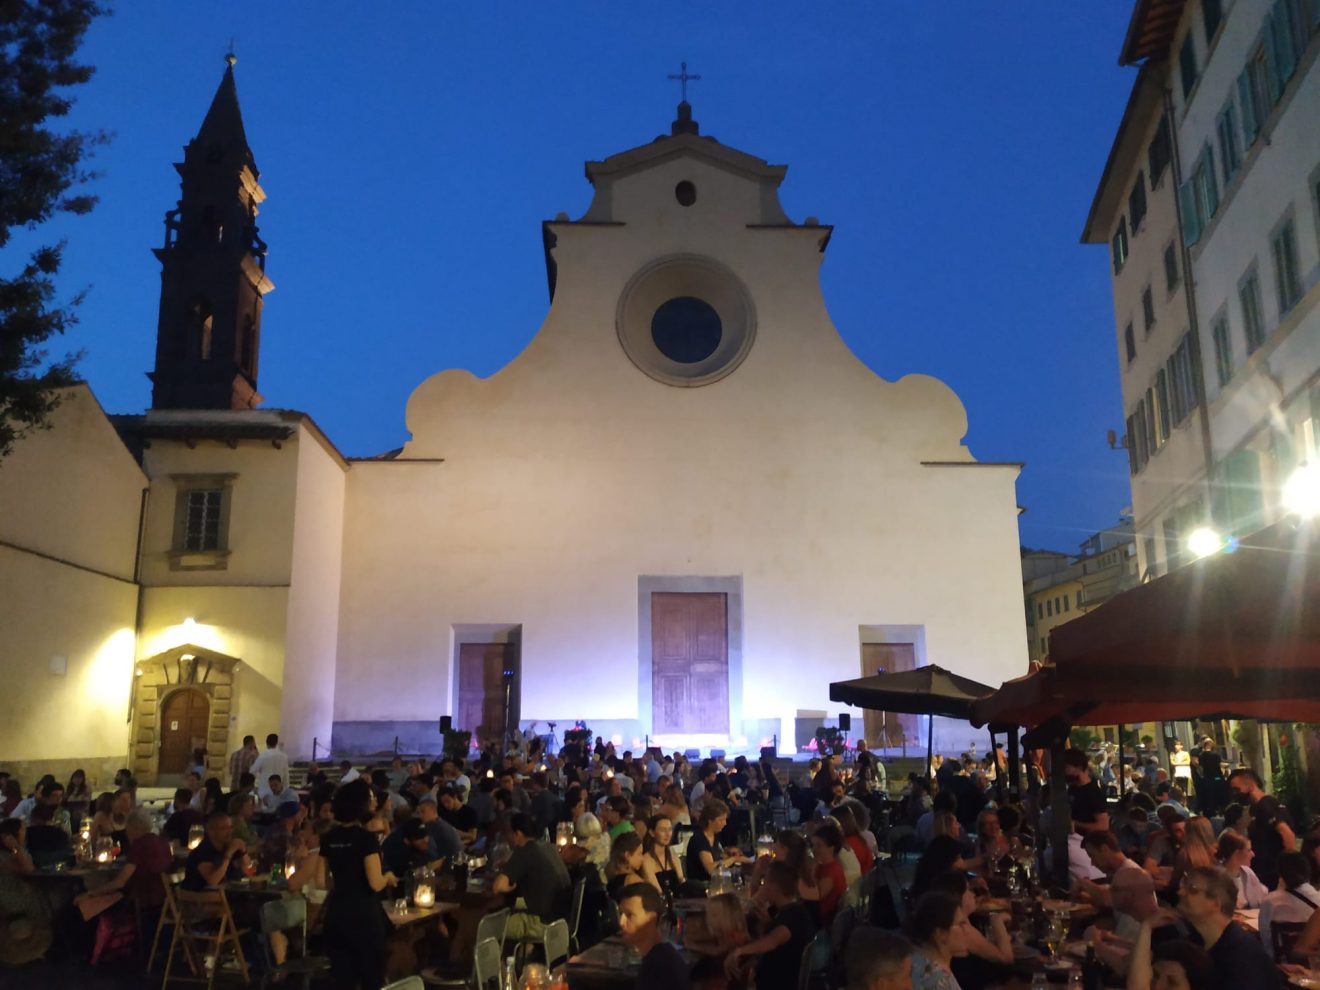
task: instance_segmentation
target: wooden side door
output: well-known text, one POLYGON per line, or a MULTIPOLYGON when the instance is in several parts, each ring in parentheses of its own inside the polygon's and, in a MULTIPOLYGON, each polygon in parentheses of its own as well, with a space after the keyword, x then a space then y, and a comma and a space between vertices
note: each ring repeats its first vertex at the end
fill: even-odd
MULTIPOLYGON (((864 714, 865 737, 870 747, 877 749, 886 746, 894 748, 902 747, 905 739, 909 745, 919 745, 917 715, 866 710, 864 714)), ((915 669, 915 645, 910 643, 862 643, 861 648, 862 676, 872 676, 882 670, 887 673, 892 673, 915 669)))
POLYGON ((653 592, 651 600, 653 691, 653 734, 685 732, 724 733, 729 732, 728 689, 728 647, 727 596, 723 593, 691 593, 653 592))
POLYGON ((203 692, 195 689, 183 689, 174 692, 167 697, 162 707, 160 730, 160 748, 157 774, 182 774, 191 766, 193 749, 205 746, 208 736, 210 707, 208 698, 203 692))
MULTIPOLYGON (((473 732, 475 739, 483 740, 502 736, 505 728, 505 689, 503 673, 510 656, 511 645, 500 643, 461 644, 459 651, 459 676, 456 727, 473 732)), ((516 690, 516 683, 509 690, 516 690)))

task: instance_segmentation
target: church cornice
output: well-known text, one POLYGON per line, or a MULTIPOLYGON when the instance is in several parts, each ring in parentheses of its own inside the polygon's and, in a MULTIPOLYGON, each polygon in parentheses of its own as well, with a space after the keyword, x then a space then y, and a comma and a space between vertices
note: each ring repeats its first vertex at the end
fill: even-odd
POLYGON ((721 144, 713 138, 684 133, 660 137, 648 144, 615 154, 601 161, 588 161, 585 166, 586 178, 595 186, 598 179, 610 179, 625 175, 686 154, 694 155, 733 172, 760 180, 769 180, 778 188, 787 173, 787 165, 772 165, 765 160, 721 144))

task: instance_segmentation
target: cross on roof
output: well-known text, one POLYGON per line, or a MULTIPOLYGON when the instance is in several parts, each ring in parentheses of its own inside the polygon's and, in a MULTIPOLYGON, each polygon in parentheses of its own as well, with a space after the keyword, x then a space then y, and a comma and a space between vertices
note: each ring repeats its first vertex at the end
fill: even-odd
POLYGON ((687 102, 686 92, 686 88, 688 81, 699 81, 702 77, 698 74, 690 74, 687 72, 686 61, 681 62, 681 70, 679 74, 669 74, 667 79, 680 81, 681 85, 681 98, 682 102, 687 102))

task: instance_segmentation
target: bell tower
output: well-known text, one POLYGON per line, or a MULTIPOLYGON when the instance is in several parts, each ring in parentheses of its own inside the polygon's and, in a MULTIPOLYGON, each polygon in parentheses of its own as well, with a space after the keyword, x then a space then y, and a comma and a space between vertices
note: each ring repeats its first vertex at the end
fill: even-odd
POLYGON ((245 135, 234 79, 235 55, 226 55, 227 67, 198 133, 185 148, 183 162, 175 166, 181 177, 181 197, 175 209, 166 213, 165 245, 153 252, 162 264, 155 370, 148 375, 153 383, 152 409, 250 409, 263 401, 257 390, 263 296, 275 287, 265 274, 266 244, 259 238, 256 224, 257 208, 266 196, 258 184, 259 174, 245 135))

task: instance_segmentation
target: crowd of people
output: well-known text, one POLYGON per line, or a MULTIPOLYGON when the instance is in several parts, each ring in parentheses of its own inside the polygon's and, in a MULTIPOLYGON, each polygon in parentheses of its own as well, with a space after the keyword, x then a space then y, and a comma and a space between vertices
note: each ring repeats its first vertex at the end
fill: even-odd
MULTIPOLYGON (((205 774, 202 758, 163 812, 140 806, 135 782, 123 771, 113 790, 93 798, 81 771, 65 784, 46 777, 27 794, 4 774, 0 858, 0 917, 58 920, 30 875, 106 838, 118 849, 114 876, 64 909, 97 923, 87 899, 115 909, 160 910, 166 874, 181 873, 180 890, 200 893, 260 872, 284 878, 288 894, 263 906, 259 927, 278 966, 318 893, 329 890, 318 928, 338 986, 376 990, 384 981, 390 928, 382 905, 406 892, 415 870, 449 870, 477 855, 491 864, 491 893, 515 905, 505 936, 509 942, 534 942, 556 919, 572 920, 584 945, 615 930, 638 954, 642 990, 795 989, 801 960, 818 932, 834 930, 844 914, 857 924, 829 972, 852 989, 972 990, 997 985, 1013 972, 1014 950, 1002 916, 977 911, 982 883, 1018 863, 1043 876, 1053 856, 1044 839, 1054 831, 1044 754, 1026 754, 1021 801, 1006 794, 1004 753, 944 760, 931 783, 915 776, 891 795, 883 763, 861 746, 847 767, 829 755, 809 762, 805 778, 785 780, 770 759, 690 762, 681 754, 617 752, 606 740, 550 754, 536 736, 508 749, 371 766, 308 767, 298 789, 291 786, 289 761, 273 733, 260 750, 251 736, 227 760, 227 780, 205 774), (874 877, 888 849, 918 852, 910 884, 900 900, 862 907, 864 878, 874 877), (682 954, 669 937, 679 901, 704 897, 704 925, 689 927, 682 954), (577 883, 583 884, 584 916, 570 918, 577 883), (751 831, 753 809, 765 835, 751 831)), ((1071 748, 1063 752, 1068 791, 1068 859, 1073 897, 1100 907, 1111 920, 1090 934, 1098 956, 1134 990, 1169 985, 1203 988, 1272 986, 1280 980, 1273 950, 1275 929, 1298 928, 1295 952, 1320 947, 1320 831, 1300 830, 1250 769, 1227 772, 1221 810, 1213 799, 1189 801, 1179 772, 1135 788, 1105 787, 1104 759, 1071 748), (1259 934, 1246 932, 1232 918, 1241 909, 1259 909, 1259 934), (1184 983, 1159 982, 1175 969, 1184 983)), ((446 945, 467 935, 454 917, 437 918, 431 963, 447 958, 446 945)))

